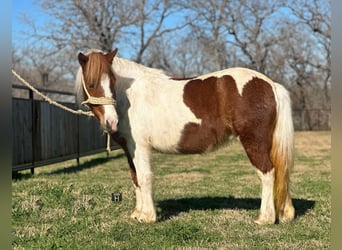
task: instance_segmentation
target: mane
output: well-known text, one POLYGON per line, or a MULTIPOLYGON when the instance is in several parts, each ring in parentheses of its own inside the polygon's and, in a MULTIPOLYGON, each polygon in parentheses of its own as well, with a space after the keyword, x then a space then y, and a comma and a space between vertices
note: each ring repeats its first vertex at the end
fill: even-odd
POLYGON ((135 62, 123 58, 117 57, 115 57, 112 64, 112 68, 114 73, 120 77, 131 78, 140 78, 149 75, 149 77, 152 75, 160 78, 161 77, 167 77, 164 71, 159 69, 151 68, 135 62))
POLYGON ((76 97, 76 103, 79 107, 81 103, 83 100, 84 102, 84 96, 82 82, 81 77, 82 79, 82 70, 80 66, 79 68, 76 75, 75 86, 74 90, 76 97))

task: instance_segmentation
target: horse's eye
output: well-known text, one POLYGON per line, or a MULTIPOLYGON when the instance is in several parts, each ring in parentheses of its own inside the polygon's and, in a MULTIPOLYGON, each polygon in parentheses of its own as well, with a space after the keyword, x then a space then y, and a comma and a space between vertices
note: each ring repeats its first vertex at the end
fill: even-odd
POLYGON ((95 84, 93 83, 91 83, 87 86, 91 89, 94 88, 95 84))

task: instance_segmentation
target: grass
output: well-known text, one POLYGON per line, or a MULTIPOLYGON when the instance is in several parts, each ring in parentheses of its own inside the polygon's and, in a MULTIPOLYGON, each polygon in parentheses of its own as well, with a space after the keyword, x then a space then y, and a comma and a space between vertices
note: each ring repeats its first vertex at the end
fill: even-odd
POLYGON ((154 194, 158 217, 158 223, 147 225, 132 221, 129 216, 133 209, 135 200, 128 167, 122 150, 111 152, 109 159, 103 154, 82 158, 78 167, 73 160, 36 169, 34 176, 27 171, 21 172, 12 182, 12 243, 13 249, 326 249, 330 247, 331 200, 330 132, 296 132, 296 155, 291 187, 294 205, 297 213, 296 219, 291 223, 262 226, 255 225, 252 220, 257 216, 260 204, 260 184, 256 174, 239 143, 235 142, 212 153, 201 155, 172 155, 153 153, 154 183, 154 194), (122 202, 113 202, 110 195, 115 192, 122 192, 122 202))

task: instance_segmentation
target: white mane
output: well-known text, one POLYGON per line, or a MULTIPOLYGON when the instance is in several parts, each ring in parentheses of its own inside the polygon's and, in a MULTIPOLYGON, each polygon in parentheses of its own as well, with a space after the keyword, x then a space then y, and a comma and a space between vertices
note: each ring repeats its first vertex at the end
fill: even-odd
POLYGON ((125 59, 117 57, 115 57, 112 64, 112 68, 115 75, 117 75, 121 77, 129 78, 133 78, 140 77, 146 75, 152 75, 158 77, 158 78, 162 77, 167 77, 165 73, 161 70, 147 67, 141 64, 125 59))
POLYGON ((84 98, 83 87, 81 78, 82 70, 80 66, 79 68, 76 75, 75 86, 74 91, 76 95, 76 103, 79 107, 80 106, 82 101, 84 101, 84 98))

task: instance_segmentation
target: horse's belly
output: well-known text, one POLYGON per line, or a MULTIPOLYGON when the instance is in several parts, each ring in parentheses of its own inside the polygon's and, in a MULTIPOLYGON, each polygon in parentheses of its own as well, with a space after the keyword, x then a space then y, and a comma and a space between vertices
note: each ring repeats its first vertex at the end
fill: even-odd
POLYGON ((231 130, 221 122, 209 121, 203 120, 201 124, 189 123, 185 126, 182 132, 182 135, 178 143, 177 148, 179 152, 186 153, 202 153, 208 151, 210 151, 218 146, 222 145, 225 142, 229 141, 230 137, 233 135, 231 130))
POLYGON ((152 134, 150 138, 150 142, 153 148, 157 149, 158 151, 167 152, 192 153, 201 153, 205 152, 210 151, 221 145, 225 142, 229 141, 232 136, 232 131, 221 123, 222 124, 215 124, 211 121, 209 125, 205 120, 200 123, 190 122, 183 124, 183 126, 175 128, 175 127, 171 125, 158 129, 158 132, 152 134))
POLYGON ((171 152, 173 153, 178 152, 178 145, 182 135, 182 128, 173 124, 163 125, 159 124, 154 124, 151 128, 151 133, 149 136, 149 141, 152 147, 157 150, 163 152, 171 152))

